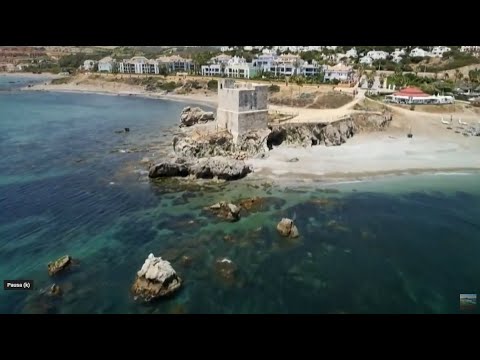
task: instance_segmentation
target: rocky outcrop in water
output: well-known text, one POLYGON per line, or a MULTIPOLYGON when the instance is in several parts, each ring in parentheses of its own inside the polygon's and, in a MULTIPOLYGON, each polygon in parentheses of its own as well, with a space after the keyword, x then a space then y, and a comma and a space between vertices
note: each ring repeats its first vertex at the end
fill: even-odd
POLYGON ((49 291, 49 295, 54 296, 61 296, 62 294, 62 290, 59 285, 55 284, 54 284, 50 287, 49 291))
POLYGON ((149 254, 142 267, 137 273, 136 279, 132 287, 132 291, 136 297, 139 297, 145 301, 150 301, 173 294, 175 292, 180 288, 182 281, 168 261, 164 260, 160 257, 156 257, 152 254, 149 254))
POLYGON ((206 208, 204 209, 211 211, 217 215, 219 217, 223 219, 231 221, 235 221, 239 220, 240 216, 240 212, 241 208, 233 204, 222 201, 222 202, 217 203, 206 208))
POLYGON ((64 270, 71 265, 72 261, 72 259, 69 255, 65 255, 55 261, 51 262, 47 265, 48 267, 48 272, 50 276, 54 275, 64 270))
POLYGON ((194 125, 200 123, 205 123, 211 121, 215 119, 213 112, 207 112, 198 107, 190 108, 192 107, 188 106, 183 109, 181 114, 180 121, 181 122, 180 127, 186 127, 194 125))
POLYGON ((277 229, 281 236, 295 238, 299 236, 299 233, 297 228, 292 219, 284 218, 277 224, 277 229))
POLYGON ((217 156, 237 158, 253 156, 268 151, 267 143, 267 139, 271 131, 269 128, 264 130, 251 131, 239 136, 236 144, 233 143, 233 138, 230 133, 225 131, 219 132, 207 133, 202 136, 198 135, 194 136, 191 134, 184 134, 181 136, 176 136, 173 140, 173 147, 174 151, 178 156, 185 157, 193 157, 197 158, 217 156))
POLYGON ((253 170, 242 161, 219 157, 211 157, 213 158, 194 159, 196 160, 181 158, 179 158, 172 162, 163 162, 152 166, 149 171, 149 178, 170 177, 185 177, 191 175, 196 178, 209 179, 216 178, 224 180, 236 180, 244 177, 253 170))
POLYGON ((182 136, 176 136, 173 140, 173 149, 178 156, 185 157, 197 158, 217 156, 228 156, 234 153, 234 148, 232 135, 227 132, 220 132, 200 137, 201 136, 194 137, 189 134, 185 134, 182 136))

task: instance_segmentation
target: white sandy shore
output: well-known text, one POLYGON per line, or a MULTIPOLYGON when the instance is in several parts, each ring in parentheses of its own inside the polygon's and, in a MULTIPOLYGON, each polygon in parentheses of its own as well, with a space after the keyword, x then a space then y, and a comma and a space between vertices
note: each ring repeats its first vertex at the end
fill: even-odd
POLYGON ((58 76, 60 75, 50 73, 46 73, 36 74, 32 73, 14 72, 0 72, 0 76, 9 77, 19 77, 38 78, 50 78, 48 79, 60 77, 58 76))
POLYGON ((266 177, 277 182, 297 180, 302 181, 310 181, 337 180, 341 179, 360 180, 376 175, 381 175, 438 171, 455 171, 480 169, 480 137, 461 138, 462 141, 441 141, 437 139, 419 136, 410 139, 405 136, 396 137, 383 132, 372 134, 361 134, 356 136, 343 145, 334 147, 317 146, 308 148, 290 147, 278 147, 269 152, 267 159, 251 159, 246 161, 255 168, 254 177, 266 177), (298 162, 288 162, 293 158, 298 158, 298 162))
POLYGON ((22 88, 22 90, 29 91, 39 91, 60 92, 104 95, 121 96, 135 96, 155 99, 159 99, 177 101, 201 104, 211 107, 215 107, 217 103, 217 96, 206 96, 202 94, 189 94, 185 95, 171 94, 166 94, 150 92, 132 86, 128 86, 104 87, 98 85, 82 84, 76 85, 73 83, 54 85, 46 83, 47 84, 38 84, 28 88, 29 87, 22 88))

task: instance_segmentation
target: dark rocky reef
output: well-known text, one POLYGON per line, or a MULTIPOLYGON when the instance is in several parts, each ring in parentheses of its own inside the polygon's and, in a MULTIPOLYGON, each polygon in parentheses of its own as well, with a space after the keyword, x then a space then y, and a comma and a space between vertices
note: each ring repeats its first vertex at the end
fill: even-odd
POLYGON ((179 158, 172 162, 168 161, 159 163, 152 166, 149 171, 149 178, 170 177, 181 177, 192 176, 196 178, 207 179, 211 179, 216 178, 224 180, 235 180, 243 178, 253 170, 242 161, 220 157, 213 157, 209 158, 205 158, 192 160, 192 159, 179 158))
POLYGON ((238 206, 234 204, 228 203, 224 201, 220 202, 205 208, 205 210, 211 211, 217 215, 217 217, 230 221, 235 222, 233 221, 238 221, 240 217, 240 212, 241 208, 238 206))

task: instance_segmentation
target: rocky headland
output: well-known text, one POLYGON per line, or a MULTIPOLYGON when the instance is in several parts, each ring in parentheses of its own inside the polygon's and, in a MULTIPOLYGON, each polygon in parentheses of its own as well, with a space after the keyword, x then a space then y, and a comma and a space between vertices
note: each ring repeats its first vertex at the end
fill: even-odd
POLYGON ((150 164, 149 173, 149 178, 179 177, 197 179, 239 180, 254 171, 251 165, 247 165, 244 160, 255 158, 259 159, 268 157, 268 152, 275 147, 282 146, 310 147, 319 145, 330 146, 339 146, 359 132, 380 131, 388 127, 392 118, 391 113, 356 113, 338 121, 327 123, 271 123, 267 129, 251 131, 240 135, 236 142, 228 131, 217 131, 214 114, 198 108, 185 107, 180 116, 179 132, 172 139, 173 157, 150 164))

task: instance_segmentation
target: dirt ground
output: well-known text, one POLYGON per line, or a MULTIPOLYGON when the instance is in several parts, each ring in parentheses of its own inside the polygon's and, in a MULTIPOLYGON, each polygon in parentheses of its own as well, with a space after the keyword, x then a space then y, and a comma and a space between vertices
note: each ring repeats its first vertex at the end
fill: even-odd
MULTIPOLYGON (((472 114, 470 113, 475 112, 474 107, 461 103, 454 103, 456 104, 436 105, 415 105, 415 109, 411 112, 418 112, 436 114, 467 113, 472 114)), ((406 109, 410 110, 410 105, 395 105, 395 107, 406 109)))
POLYGON ((343 106, 353 100, 353 97, 340 89, 335 91, 333 86, 326 85, 316 86, 304 86, 290 85, 281 87, 279 92, 270 94, 269 102, 276 105, 282 105, 301 108, 324 109, 335 109, 343 106))

